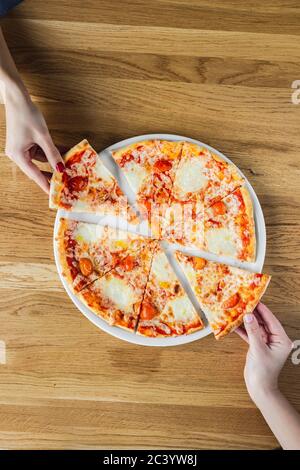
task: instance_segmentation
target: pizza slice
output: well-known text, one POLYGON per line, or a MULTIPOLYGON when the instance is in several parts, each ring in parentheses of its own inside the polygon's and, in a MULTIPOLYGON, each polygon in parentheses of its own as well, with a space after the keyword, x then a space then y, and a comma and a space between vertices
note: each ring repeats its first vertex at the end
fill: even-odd
POLYGON ((92 311, 110 324, 133 331, 135 330, 142 301, 150 269, 153 252, 157 243, 152 240, 147 246, 136 252, 129 255, 118 263, 116 267, 97 280, 90 284, 79 293, 79 297, 92 311))
POLYGON ((204 249, 218 255, 222 255, 227 256, 244 261, 255 261, 256 252, 255 225, 253 215, 252 201, 249 192, 245 186, 242 186, 221 200, 216 202, 205 210, 204 227, 204 249))
POLYGON ((168 205, 175 176, 175 172, 181 156, 182 142, 175 142, 160 140, 149 140, 136 143, 112 152, 112 156, 123 171, 135 195, 137 204, 141 215, 147 221, 154 235, 159 238, 161 237, 160 230, 161 219, 166 205, 168 205))
POLYGON ((196 203, 203 202, 204 206, 208 207, 232 192, 244 182, 242 177, 239 174, 235 166, 231 164, 210 152, 207 148, 188 142, 184 142, 182 150, 182 156, 177 169, 175 176, 172 194, 172 200, 188 203, 196 203))
POLYGON ((187 256, 177 251, 176 256, 199 302, 201 307, 207 318, 217 339, 221 338, 240 325, 243 321, 243 316, 247 313, 251 313, 254 309, 265 291, 271 278, 269 275, 250 272, 242 269, 213 262, 197 257, 187 256))
POLYGON ((86 212, 90 212, 102 215, 108 215, 121 216, 130 222, 137 223, 137 216, 133 210, 128 204, 126 197, 120 188, 114 176, 110 173, 101 160, 99 156, 90 145, 87 140, 83 140, 69 151, 64 157, 65 169, 64 173, 54 172, 51 180, 50 191, 50 198, 49 202, 50 208, 61 208, 69 211, 86 212))
POLYGON ((188 334, 201 329, 203 326, 201 319, 195 310, 190 300, 176 276, 164 252, 158 245, 155 251, 148 280, 145 294, 140 313, 137 331, 139 334, 152 337, 167 337, 188 334))
POLYGON ((70 219, 60 218, 58 233, 56 239, 58 246, 58 253, 63 275, 74 292, 79 291, 88 284, 115 267, 119 261, 123 260, 126 256, 144 247, 148 243, 147 239, 137 234, 123 231, 107 226, 96 224, 81 222, 70 219))

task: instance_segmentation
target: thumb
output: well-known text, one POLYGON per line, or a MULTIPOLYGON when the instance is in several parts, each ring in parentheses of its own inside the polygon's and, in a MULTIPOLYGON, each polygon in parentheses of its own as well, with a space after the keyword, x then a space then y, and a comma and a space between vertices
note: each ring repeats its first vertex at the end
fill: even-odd
POLYGON ((59 151, 53 142, 50 135, 48 135, 48 136, 38 143, 38 144, 42 149, 46 155, 47 159, 54 170, 61 172, 64 170, 64 162, 61 156, 59 151))
POLYGON ((253 313, 249 313, 244 316, 244 324, 248 337, 250 347, 255 348, 263 347, 266 345, 265 344, 262 337, 259 324, 254 314, 253 313))

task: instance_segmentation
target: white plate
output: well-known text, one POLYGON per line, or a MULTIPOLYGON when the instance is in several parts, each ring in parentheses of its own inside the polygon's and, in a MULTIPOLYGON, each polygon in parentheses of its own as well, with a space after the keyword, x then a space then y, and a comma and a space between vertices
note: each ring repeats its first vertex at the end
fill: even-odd
MULTIPOLYGON (((146 229, 141 223, 138 227, 134 226, 127 226, 126 222, 117 220, 113 217, 103 217, 92 214, 72 213, 59 209, 57 212, 54 229, 54 252, 57 269, 64 288, 75 305, 87 318, 99 328, 117 338, 136 344, 148 346, 173 346, 188 343, 203 338, 212 332, 205 319, 203 313, 201 316, 205 323, 205 328, 200 331, 187 335, 172 338, 150 338, 141 336, 108 324, 95 314, 74 295, 63 277, 58 255, 57 244, 55 240, 59 224, 60 217, 77 219, 83 221, 110 225, 146 234, 146 229)), ((245 267, 252 271, 261 272, 264 263, 266 247, 266 233, 264 217, 259 201, 251 185, 239 169, 239 173, 245 178, 246 184, 251 196, 253 205, 256 231, 256 261, 253 263, 243 263, 197 250, 184 250, 181 246, 164 244, 170 261, 180 280, 186 289, 193 303, 199 312, 201 312, 200 308, 178 265, 174 260, 172 253, 177 248, 188 253, 204 257, 211 260, 225 262, 232 265, 240 267, 245 267)), ((110 155, 110 151, 114 150, 133 143, 149 139, 158 139, 175 141, 184 140, 204 146, 227 161, 233 163, 230 159, 217 150, 199 141, 184 136, 180 136, 169 134, 148 134, 127 139, 117 143, 103 150, 100 155, 106 165, 118 180, 121 187, 126 194, 131 202, 134 202, 134 197, 131 190, 110 155)))

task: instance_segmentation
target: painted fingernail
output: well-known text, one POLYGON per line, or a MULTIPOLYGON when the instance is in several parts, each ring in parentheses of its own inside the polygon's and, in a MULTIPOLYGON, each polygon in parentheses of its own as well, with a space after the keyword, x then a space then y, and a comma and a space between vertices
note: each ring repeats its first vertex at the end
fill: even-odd
POLYGON ((65 171, 65 167, 63 163, 62 162, 58 162, 56 166, 56 171, 61 172, 59 173, 63 173, 65 171))
POLYGON ((249 323, 253 322, 254 317, 253 314, 246 314, 244 317, 244 321, 245 323, 249 323))

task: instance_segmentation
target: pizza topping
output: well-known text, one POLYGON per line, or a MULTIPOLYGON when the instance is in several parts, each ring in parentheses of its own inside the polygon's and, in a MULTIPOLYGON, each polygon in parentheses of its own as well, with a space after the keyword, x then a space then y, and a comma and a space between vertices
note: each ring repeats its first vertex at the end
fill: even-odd
POLYGON ((136 262, 134 257, 130 255, 129 255, 119 263, 119 266, 125 271, 132 271, 132 270, 135 266, 136 262))
POLYGON ((197 258, 199 257, 195 258, 194 259, 194 265, 195 269, 200 270, 204 268, 207 262, 205 259, 201 258, 197 258))
POLYGON ((226 206, 224 202, 222 201, 218 201, 212 206, 213 212, 215 216, 220 215, 224 215, 226 212, 226 206))
POLYGON ((93 271, 93 265, 90 259, 88 258, 80 258, 79 261, 79 265, 81 273, 85 276, 89 276, 93 271))
POLYGON ((240 297, 238 293, 236 293, 233 295, 225 301, 223 302, 222 307, 225 309, 230 309, 236 306, 238 303, 240 299, 240 297))
POLYGON ((80 192, 87 188, 88 182, 88 177, 78 175, 73 177, 68 180, 67 185, 71 192, 80 192))
POLYGON ((160 172, 164 172, 169 171, 172 167, 172 163, 165 159, 159 159, 161 160, 157 160, 154 165, 154 170, 160 172))
POLYGON ((158 313, 157 309, 153 304, 148 301, 144 301, 142 307, 140 317, 141 320, 152 320, 158 313))

